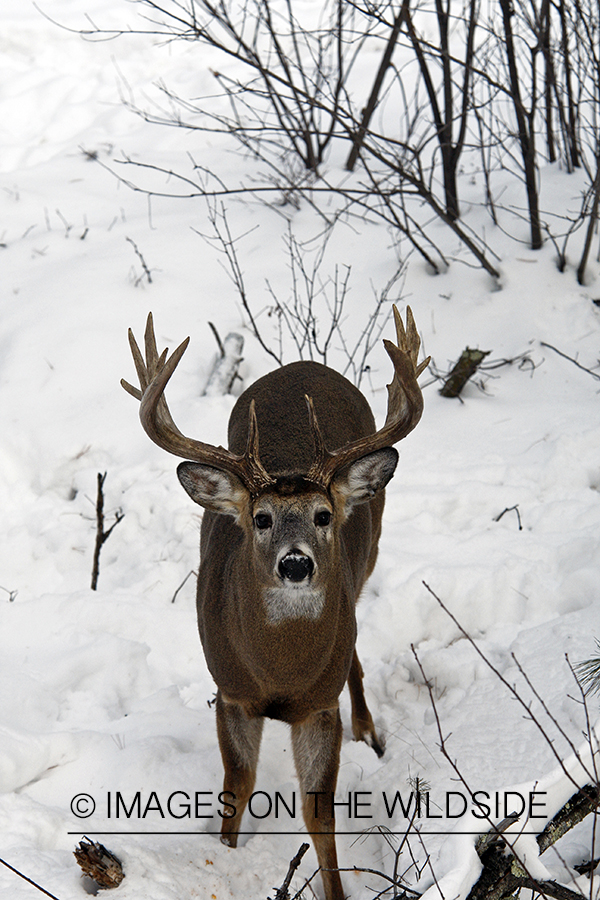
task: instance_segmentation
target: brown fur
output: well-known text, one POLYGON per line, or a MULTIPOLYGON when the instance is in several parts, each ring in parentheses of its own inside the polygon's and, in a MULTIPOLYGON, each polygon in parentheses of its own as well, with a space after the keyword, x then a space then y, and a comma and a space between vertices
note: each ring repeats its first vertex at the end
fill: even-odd
MULTIPOLYGON (((292 725, 292 741, 301 789, 335 793, 341 741, 338 699, 352 669, 350 684, 353 712, 352 728, 355 739, 367 739, 379 754, 383 752, 362 692, 362 670, 354 649, 356 637, 355 603, 375 564, 385 495, 382 490, 369 502, 356 506, 335 533, 324 612, 317 620, 292 619, 274 626, 269 624, 262 600, 254 588, 254 559, 249 540, 250 521, 237 524, 231 516, 205 511, 201 534, 201 563, 198 580, 198 622, 207 664, 219 688, 217 706, 218 733, 225 769, 224 789, 236 794, 236 817, 224 820, 222 833, 230 845, 235 846, 244 806, 253 789, 258 753, 260 716, 280 719, 292 725)), ((301 362, 276 370, 249 387, 234 406, 229 425, 229 449, 242 454, 246 444, 250 400, 255 399, 261 461, 271 475, 283 476, 268 493, 280 498, 303 501, 322 490, 293 475, 308 470, 314 454, 304 394, 311 395, 326 446, 331 450, 376 430, 373 415, 363 395, 341 375, 317 363, 301 362)), ((324 804, 315 820, 313 797, 306 797, 304 811, 307 830, 313 834, 320 865, 325 869, 337 869, 333 819, 324 804)), ((344 896, 338 872, 323 872, 327 900, 340 900, 344 896)), ((333 486, 328 499, 341 520, 340 501, 333 486)))

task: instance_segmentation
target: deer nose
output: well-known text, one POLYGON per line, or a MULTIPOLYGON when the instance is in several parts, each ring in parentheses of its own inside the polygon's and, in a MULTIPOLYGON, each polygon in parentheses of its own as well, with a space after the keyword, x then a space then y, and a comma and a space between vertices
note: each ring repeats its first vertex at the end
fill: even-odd
POLYGON ((314 570, 314 564, 312 559, 299 551, 293 549, 281 559, 278 566, 279 574, 282 579, 286 579, 296 583, 298 583, 310 577, 314 570))

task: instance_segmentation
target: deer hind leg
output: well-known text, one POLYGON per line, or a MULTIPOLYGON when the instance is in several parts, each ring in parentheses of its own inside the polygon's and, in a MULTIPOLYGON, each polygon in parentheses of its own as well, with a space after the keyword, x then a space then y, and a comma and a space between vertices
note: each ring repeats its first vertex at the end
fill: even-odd
POLYGON ((348 679, 348 684, 350 693, 352 712, 352 727, 354 739, 364 741, 373 748, 379 758, 384 755, 384 744, 377 735, 371 714, 366 703, 363 686, 363 670, 355 649, 348 679))
POLYGON ((249 718, 239 704, 226 701, 218 690, 216 705, 217 729, 219 742, 225 773, 223 787, 225 804, 231 804, 236 810, 230 817, 227 813, 229 807, 225 805, 221 831, 221 842, 236 848, 243 814, 254 787, 258 757, 263 727, 263 718, 249 718))
POLYGON ((326 900, 344 900, 344 894, 338 868, 335 838, 334 799, 337 779, 342 733, 342 726, 339 712, 337 708, 313 713, 305 720, 292 726, 292 746, 303 802, 303 816, 308 831, 312 836, 323 878, 326 900), (321 797, 315 793, 310 796, 308 792, 321 792, 321 797))

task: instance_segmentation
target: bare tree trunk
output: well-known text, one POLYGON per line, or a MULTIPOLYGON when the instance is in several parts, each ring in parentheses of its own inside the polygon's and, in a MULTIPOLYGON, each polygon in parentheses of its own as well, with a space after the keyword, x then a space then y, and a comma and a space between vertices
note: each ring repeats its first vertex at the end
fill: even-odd
POLYGON ((584 246, 577 272, 577 280, 580 285, 585 284, 585 272, 591 246, 593 235, 597 228, 599 208, 600 208, 600 151, 596 160, 596 173, 593 186, 593 196, 584 246))
POLYGON ((439 32, 439 45, 437 49, 442 69, 443 114, 438 101, 437 90, 425 54, 426 43, 416 32, 407 2, 406 19, 408 33, 425 85, 441 153, 446 215, 449 221, 456 221, 460 215, 456 175, 459 161, 465 141, 467 122, 470 106, 470 84, 472 71, 474 38, 477 18, 477 0, 470 0, 461 97, 461 109, 458 117, 459 131, 455 144, 453 141, 454 117, 454 104, 451 56, 449 44, 450 0, 446 0, 445 8, 442 0, 436 0, 436 14, 439 32))
POLYGON ((572 87, 572 67, 569 46, 569 40, 565 0, 559 0, 558 6, 561 24, 561 45, 568 109, 568 127, 566 132, 567 144, 567 151, 570 158, 570 164, 574 169, 580 165, 579 151, 577 134, 578 128, 578 115, 572 87))
POLYGON ((352 147, 345 166, 347 171, 353 171, 372 117, 378 103, 385 74, 390 65, 400 32, 408 7, 408 0, 403 0, 402 6, 395 18, 390 35, 387 42, 381 62, 375 77, 371 93, 363 112, 359 128, 352 142, 352 147))
POLYGON ((436 10, 440 39, 444 114, 438 135, 442 158, 446 212, 451 219, 456 220, 460 214, 457 191, 456 174, 456 164, 453 158, 453 97, 448 36, 450 0, 446 0, 447 4, 445 10, 442 0, 436 0, 436 10))
POLYGON ((548 161, 552 163, 556 161, 556 154, 553 121, 553 98, 555 83, 554 68, 550 38, 551 32, 550 5, 549 0, 542 0, 539 17, 539 39, 545 66, 544 81, 544 92, 546 139, 548 161))
POLYGON ((519 140, 524 169, 524 174, 528 204, 531 241, 531 249, 541 249, 543 241, 539 210, 533 116, 535 98, 532 91, 531 101, 532 105, 531 111, 527 115, 521 96, 521 88, 511 20, 513 13, 513 8, 511 0, 499 0, 502 14, 512 100, 517 122, 519 140))

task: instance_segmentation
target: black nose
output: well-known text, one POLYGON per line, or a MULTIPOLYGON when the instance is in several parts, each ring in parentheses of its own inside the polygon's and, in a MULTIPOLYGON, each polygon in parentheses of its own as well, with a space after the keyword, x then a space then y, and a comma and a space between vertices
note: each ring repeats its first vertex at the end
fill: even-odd
POLYGON ((311 558, 297 551, 292 551, 280 560, 278 568, 281 578, 289 580, 293 582, 301 582, 312 575, 314 568, 314 564, 311 558))

